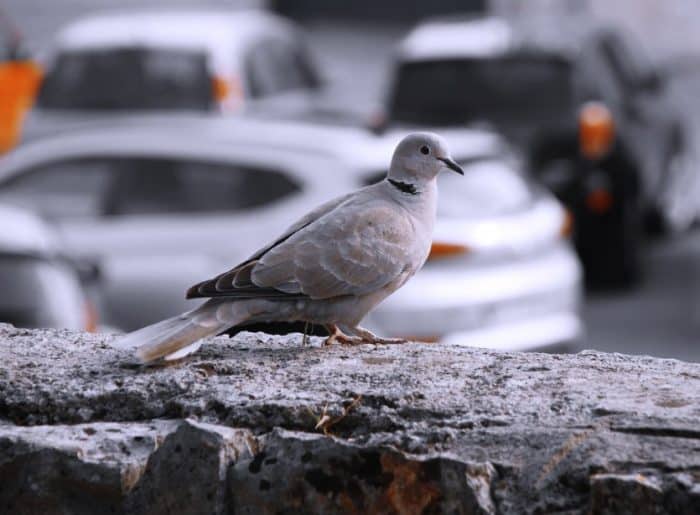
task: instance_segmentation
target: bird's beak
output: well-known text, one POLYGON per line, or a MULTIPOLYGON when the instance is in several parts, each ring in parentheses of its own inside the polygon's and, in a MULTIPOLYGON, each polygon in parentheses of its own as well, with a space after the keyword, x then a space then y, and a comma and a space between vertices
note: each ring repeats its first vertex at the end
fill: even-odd
POLYGON ((462 168, 455 162, 451 159, 450 158, 446 158, 438 157, 437 159, 443 162, 448 168, 461 175, 464 175, 464 172, 462 168))

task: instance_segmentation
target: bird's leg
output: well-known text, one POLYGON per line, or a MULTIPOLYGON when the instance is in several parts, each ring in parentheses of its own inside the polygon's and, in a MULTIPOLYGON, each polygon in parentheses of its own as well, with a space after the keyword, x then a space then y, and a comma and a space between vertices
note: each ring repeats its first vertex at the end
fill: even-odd
POLYGON ((306 346, 308 343, 308 337, 309 337, 308 333, 309 327, 309 323, 307 320, 304 325, 304 329, 302 341, 302 346, 306 346))
POLYGON ((335 341, 337 337, 340 332, 339 328, 334 324, 327 324, 323 327, 325 327, 329 334, 329 335, 326 339, 323 344, 324 346, 328 346, 332 345, 335 341))
POLYGON ((358 326, 353 328, 353 332, 357 334, 359 338, 363 340, 364 343, 383 344, 402 344, 407 342, 407 340, 400 338, 386 338, 380 337, 368 330, 358 326))

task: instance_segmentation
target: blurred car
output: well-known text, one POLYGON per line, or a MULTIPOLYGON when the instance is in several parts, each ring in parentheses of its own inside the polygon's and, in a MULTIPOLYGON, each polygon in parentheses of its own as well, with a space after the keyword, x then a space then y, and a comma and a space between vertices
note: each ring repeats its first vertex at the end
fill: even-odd
POLYGON ((215 11, 202 9, 187 11, 134 10, 93 15, 72 23, 61 31, 44 57, 45 76, 34 108, 25 122, 23 136, 25 140, 79 125, 99 117, 131 114, 135 111, 171 111, 175 110, 235 112, 244 104, 284 96, 319 87, 320 81, 299 29, 291 22, 263 11, 215 11))
MULTIPOLYGON (((377 136, 363 129, 263 120, 183 117, 176 121, 152 117, 75 132, 23 145, 0 162, 0 199, 36 210, 54 222, 73 256, 100 256, 107 321, 129 330, 192 307, 183 297, 188 286, 245 259, 255 249, 263 246, 309 209, 333 197, 383 178, 395 145, 406 132, 397 131, 377 136)), ((485 131, 445 131, 453 157, 465 167, 466 177, 441 175, 439 213, 430 260, 419 274, 366 318, 365 325, 381 334, 512 349, 540 348, 576 340, 581 330, 579 307, 581 270, 566 234, 570 227, 565 211, 550 194, 530 183, 505 156, 501 138, 485 131)))
POLYGON ((51 230, 36 215, 21 209, 7 205, 0 205, 0 282, 3 292, 0 298, 0 322, 10 323, 18 327, 47 327, 92 330, 96 330, 96 318, 81 283, 81 278, 73 263, 61 255, 51 230))
POLYGON ((681 230, 689 226, 697 214, 697 202, 689 197, 687 185, 697 175, 684 122, 665 89, 666 76, 648 61, 641 47, 621 31, 595 27, 578 20, 569 27, 563 19, 548 24, 516 25, 497 18, 453 19, 421 23, 401 42, 387 104, 386 125, 470 126, 487 125, 495 128, 515 142, 527 157, 536 176, 573 211, 576 221, 576 243, 589 278, 603 282, 633 282, 639 277, 644 224, 681 230))

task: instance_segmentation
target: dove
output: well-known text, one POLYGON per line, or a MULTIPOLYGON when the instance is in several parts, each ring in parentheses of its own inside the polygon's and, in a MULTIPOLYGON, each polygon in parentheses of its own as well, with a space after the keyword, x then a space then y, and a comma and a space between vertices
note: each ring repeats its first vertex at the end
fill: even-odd
POLYGON ((450 157, 445 141, 439 136, 431 133, 412 133, 400 141, 393 154, 387 175, 382 181, 322 204, 297 221, 278 238, 230 270, 192 286, 187 292, 187 298, 207 298, 202 305, 190 311, 143 328, 117 339, 113 344, 116 348, 133 350, 142 362, 179 359, 200 349, 203 338, 220 333, 235 326, 267 322, 303 322, 325 326, 329 333, 325 344, 398 343, 404 340, 380 337, 359 326, 364 316, 383 300, 403 285, 422 267, 429 255, 437 209, 437 175, 445 169, 464 175, 463 169, 450 157))

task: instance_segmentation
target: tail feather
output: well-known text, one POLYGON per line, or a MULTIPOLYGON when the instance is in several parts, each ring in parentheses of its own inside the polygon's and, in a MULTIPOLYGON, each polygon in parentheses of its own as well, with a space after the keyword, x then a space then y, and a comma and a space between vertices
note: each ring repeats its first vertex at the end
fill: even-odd
POLYGON ((182 348, 174 353, 168 355, 163 358, 166 361, 172 361, 180 359, 199 350, 203 343, 201 339, 187 346, 182 348))
POLYGON ((217 334, 243 321, 244 320, 219 320, 216 315, 216 306, 209 306, 205 305, 197 309, 162 321, 135 331, 124 336, 112 343, 113 347, 121 349, 134 349, 136 355, 142 362, 147 363, 162 358, 166 360, 179 359, 199 349, 201 345, 200 340, 208 336, 217 334))

